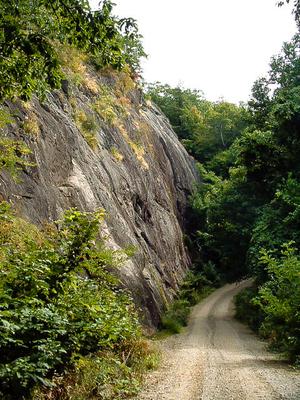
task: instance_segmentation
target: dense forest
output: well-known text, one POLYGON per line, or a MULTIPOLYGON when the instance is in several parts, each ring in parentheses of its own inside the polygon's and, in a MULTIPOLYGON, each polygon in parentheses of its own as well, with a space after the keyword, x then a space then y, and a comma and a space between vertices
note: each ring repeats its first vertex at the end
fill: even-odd
MULTIPOLYGON (((290 42, 284 44, 280 54, 272 58, 268 75, 254 82, 251 100, 246 104, 235 105, 223 100, 212 102, 205 99, 201 91, 155 83, 146 85, 146 94, 165 113, 186 149, 197 161, 202 182, 192 195, 187 239, 194 265, 192 284, 214 284, 254 277, 254 287, 241 293, 237 299, 237 314, 272 342, 274 347, 286 353, 292 361, 299 363, 300 351, 300 112, 300 34, 296 33, 290 42)), ((106 399, 125 398, 138 390, 143 372, 157 363, 157 355, 142 338, 141 327, 131 298, 111 271, 123 263, 132 252, 110 250, 98 234, 104 215, 102 209, 95 213, 80 213, 77 209, 68 210, 60 220, 39 229, 21 218, 5 201, 0 206, 0 397, 7 400, 28 398, 45 399, 50 390, 53 399, 91 398, 107 390, 106 399)), ((119 19, 113 15, 113 3, 109 0, 101 2, 98 10, 92 11, 87 0, 0 0, 0 129, 11 123, 11 116, 4 109, 5 101, 19 99, 26 101, 36 94, 43 99, 49 90, 58 89, 68 77, 64 72, 65 54, 74 54, 97 69, 110 68, 124 72, 137 81, 141 73, 140 61, 145 55, 135 21, 130 18, 119 19)), ((6 169, 16 181, 19 171, 31 165, 28 156, 30 152, 26 145, 0 133, 0 170, 6 169)), ((299 27, 300 1, 294 3, 294 14, 299 27)))
MULTIPOLYGON (((284 43, 281 53, 271 59, 268 75, 257 80, 253 86, 251 100, 246 104, 234 105, 223 100, 212 102, 205 100, 201 92, 180 87, 173 88, 159 83, 147 85, 148 94, 167 116, 186 149, 196 158, 203 183, 196 189, 191 199, 193 213, 190 244, 196 271, 209 270, 219 274, 222 279, 233 281, 251 276, 255 278, 255 286, 241 293, 237 299, 238 316, 247 320, 252 327, 271 340, 273 346, 285 352, 295 361, 299 362, 300 346, 300 257, 299 253, 300 239, 300 166, 299 162, 300 146, 300 58, 300 37, 297 33, 290 42, 284 43)), ((295 8, 295 16, 298 23, 298 8, 295 8)))

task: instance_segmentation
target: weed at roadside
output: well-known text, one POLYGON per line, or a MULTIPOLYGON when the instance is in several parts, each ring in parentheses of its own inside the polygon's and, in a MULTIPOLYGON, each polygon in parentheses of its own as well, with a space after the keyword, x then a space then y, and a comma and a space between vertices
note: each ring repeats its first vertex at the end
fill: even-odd
POLYGON ((182 285, 177 299, 175 300, 162 317, 161 322, 161 332, 155 337, 161 337, 161 335, 179 333, 183 327, 187 325, 191 307, 198 303, 211 293, 216 285, 209 281, 203 273, 195 272, 190 271, 187 275, 185 280, 182 285))

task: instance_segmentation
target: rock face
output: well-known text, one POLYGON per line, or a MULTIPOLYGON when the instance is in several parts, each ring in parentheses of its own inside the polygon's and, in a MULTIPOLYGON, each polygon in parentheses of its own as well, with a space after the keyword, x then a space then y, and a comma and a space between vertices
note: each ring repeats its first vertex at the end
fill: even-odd
POLYGON ((20 214, 37 224, 58 219, 64 210, 73 206, 89 212, 101 207, 106 210, 107 217, 103 231, 107 236, 109 245, 118 248, 130 245, 136 247, 135 255, 119 271, 122 280, 131 291, 137 304, 141 307, 145 323, 151 326, 157 325, 161 312, 172 299, 190 264, 189 257, 183 241, 183 231, 188 196, 198 178, 193 161, 178 140, 167 120, 155 106, 143 99, 140 91, 126 74, 109 73, 100 75, 91 70, 85 72, 84 81, 76 85, 66 81, 63 85, 63 90, 49 94, 43 103, 34 98, 30 103, 7 103, 6 107, 14 118, 14 122, 4 129, 7 136, 25 141, 32 151, 30 158, 36 165, 20 172, 19 182, 14 182, 5 169, 0 172, 0 191, 2 198, 13 203, 20 214))

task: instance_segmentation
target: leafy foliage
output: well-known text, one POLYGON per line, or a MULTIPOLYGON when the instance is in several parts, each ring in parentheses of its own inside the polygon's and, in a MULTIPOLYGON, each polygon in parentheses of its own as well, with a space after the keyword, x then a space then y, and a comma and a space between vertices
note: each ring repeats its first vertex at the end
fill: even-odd
POLYGON ((1 29, 0 34, 0 71, 0 100, 17 96, 27 99, 31 97, 32 93, 44 94, 47 89, 59 87, 63 76, 57 50, 59 44, 71 45, 80 50, 89 54, 92 59, 99 67, 110 66, 121 70, 127 63, 134 69, 140 69, 139 60, 144 54, 135 22, 132 18, 119 19, 112 14, 113 4, 110 0, 102 1, 98 10, 92 11, 87 0, 36 0, 32 1, 22 0, 13 0, 9 2, 1 1, 0 6, 1 29))
POLYGON ((184 125, 183 119, 184 111, 204 101, 202 92, 196 90, 184 89, 180 87, 173 88, 168 85, 164 85, 158 82, 155 83, 147 85, 146 89, 147 93, 153 101, 153 102, 157 104, 169 119, 173 127, 179 138, 183 139, 188 138, 191 134, 190 130, 184 125))
MULTIPOLYGON (((269 73, 254 83, 251 100, 245 105, 238 107, 222 101, 217 103, 207 102, 199 92, 155 84, 149 90, 151 97, 169 117, 175 131, 189 152, 201 163, 197 165, 203 182, 195 189, 191 199, 190 233, 189 242, 197 272, 201 272, 208 265, 213 265, 222 279, 235 280, 248 275, 255 275, 255 288, 248 289, 237 297, 237 313, 239 317, 245 317, 251 326, 266 336, 276 347, 285 352, 294 361, 299 360, 299 296, 300 290, 298 249, 300 245, 300 216, 299 212, 300 172, 299 160, 300 148, 299 130, 300 126, 300 37, 298 32, 290 42, 284 43, 281 53, 271 59, 269 73), (293 246, 285 244, 292 242, 293 246)), ((299 25, 299 1, 294 1, 294 14, 299 25)))
POLYGON ((161 328, 164 332, 175 333, 179 333, 182 327, 187 325, 188 319, 190 312, 190 307, 193 306, 199 302, 209 294, 211 293, 213 287, 218 287, 220 282, 220 277, 215 269, 214 265, 211 262, 204 266, 201 272, 192 270, 188 272, 183 283, 182 284, 177 298, 166 311, 163 316, 161 322, 161 328))
MULTIPOLYGON (((300 26, 300 1, 298 0, 293 0, 293 6, 294 6, 293 11, 298 27, 300 26)), ((277 2, 277 5, 280 7, 284 5, 286 3, 288 4, 292 2, 292 1, 288 0, 281 0, 277 2)))
POLYGON ((205 164, 221 151, 227 149, 245 126, 246 112, 244 106, 237 106, 222 100, 214 103, 204 99, 202 92, 179 87, 173 88, 168 85, 162 85, 158 82, 147 86, 147 93, 155 103, 159 106, 169 119, 175 131, 189 152, 198 160, 205 164))
POLYGON ((290 358, 294 361, 300 361, 300 284, 300 259, 296 249, 292 247, 293 242, 282 245, 282 253, 280 257, 274 258, 270 252, 263 251, 260 261, 268 271, 269 279, 260 289, 258 295, 252 302, 258 305, 262 310, 265 316, 262 324, 260 330, 264 335, 271 338, 271 343, 282 351, 287 352, 290 358))
POLYGON ((31 152, 29 148, 22 141, 18 140, 14 140, 5 136, 4 129, 8 124, 13 123, 13 119, 9 112, 2 108, 0 108, 0 173, 2 169, 3 169, 9 172, 14 180, 17 181, 19 171, 34 165, 29 159, 31 152))
POLYGON ((31 167, 35 165, 27 159, 31 153, 30 149, 21 141, 13 140, 9 138, 0 136, 0 172, 2 168, 6 170, 10 173, 14 180, 18 180, 18 172, 26 167, 31 167))
POLYGON ((297 34, 290 43, 284 44, 282 53, 271 61, 271 69, 268 77, 257 81, 253 88, 253 97, 249 104, 248 125, 234 141, 226 154, 220 153, 207 163, 208 167, 212 166, 221 176, 214 175, 202 166, 200 172, 204 179, 204 183, 195 193, 192 198, 192 203, 198 215, 201 230, 196 231, 196 242, 201 250, 203 261, 210 259, 219 267, 234 277, 244 273, 249 269, 256 274, 262 274, 262 279, 267 279, 258 263, 259 248, 265 247, 269 249, 280 248, 281 244, 289 240, 294 240, 298 246, 298 216, 297 212, 299 169, 296 159, 299 152, 299 117, 298 100, 299 52, 299 38, 297 34), (270 90, 275 86, 275 90, 270 90))
POLYGON ((256 214, 254 196, 249 194, 247 182, 245 178, 245 172, 243 168, 232 168, 229 172, 229 179, 223 179, 211 173, 209 173, 202 167, 200 171, 204 181, 192 197, 192 205, 196 212, 200 229, 196 231, 195 236, 196 243, 201 252, 201 257, 200 262, 204 264, 208 260, 212 261, 222 273, 232 280, 246 273, 245 268, 246 255, 251 236, 251 229, 256 214))
POLYGON ((265 282, 269 277, 267 272, 259 261, 259 257, 260 249, 265 248, 273 252, 273 255, 279 256, 282 243, 293 241, 297 247, 300 246, 299 223, 300 225, 300 200, 299 196, 300 190, 299 182, 290 176, 278 188, 272 201, 261 209, 258 217, 255 223, 252 234, 251 245, 248 252, 248 261, 252 269, 255 273, 260 283, 265 282))
POLYGON ((1 206, 0 220, 1 224, 0 285, 1 320, 0 327, 0 346, 1 350, 0 365, 0 392, 3 397, 8 399, 18 398, 28 393, 34 384, 48 385, 53 372, 59 372, 62 367, 71 366, 75 361, 77 356, 108 349, 116 353, 120 347, 125 346, 127 342, 137 340, 140 335, 139 324, 130 299, 126 293, 119 288, 118 280, 107 271, 123 262, 125 257, 124 253, 107 249, 103 241, 95 242, 103 215, 102 211, 93 214, 70 210, 65 213, 63 220, 57 223, 57 228, 51 226, 43 234, 29 224, 15 217, 4 202, 1 206))
POLYGON ((69 370, 66 374, 54 377, 52 381, 52 387, 36 388, 31 396, 35 400, 69 400, 73 400, 91 398, 96 397, 105 400, 122 400, 138 393, 145 372, 156 367, 160 359, 159 354, 154 345, 149 340, 141 339, 126 344, 126 346, 121 347, 118 352, 106 351, 91 355, 77 357, 74 370, 69 370))

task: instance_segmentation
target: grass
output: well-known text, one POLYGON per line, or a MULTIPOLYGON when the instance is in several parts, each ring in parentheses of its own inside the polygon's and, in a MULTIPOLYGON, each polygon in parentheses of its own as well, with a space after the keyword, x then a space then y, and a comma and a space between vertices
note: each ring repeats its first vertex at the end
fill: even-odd
POLYGON ((90 75, 87 68, 89 56, 83 52, 69 45, 63 44, 57 44, 59 60, 64 72, 66 76, 71 82, 77 86, 81 85, 87 88, 93 95, 97 95, 99 92, 99 87, 98 83, 95 78, 90 75))
POLYGON ((144 160, 145 150, 142 145, 136 142, 129 140, 128 143, 131 148, 133 151, 137 159, 145 170, 149 169, 149 166, 145 159, 144 160))
POLYGON ((115 126, 119 124, 119 118, 125 118, 130 114, 126 109, 127 105, 125 103, 123 98, 121 103, 116 96, 113 89, 112 89, 106 85, 102 84, 99 90, 100 95, 97 98, 93 105, 94 112, 95 110, 100 118, 104 120, 108 125, 115 126))
POLYGON ((135 124, 136 129, 135 132, 138 137, 143 137, 148 136, 151 132, 151 128, 147 122, 141 121, 142 122, 138 122, 135 124))
POLYGON ((104 96, 98 98, 93 105, 93 108, 97 113, 103 121, 112 126, 114 125, 118 118, 118 115, 115 109, 114 105, 111 100, 108 96, 104 96))
POLYGON ((23 123, 23 129, 26 134, 37 137, 40 133, 40 126, 37 119, 36 115, 34 113, 30 112, 26 117, 26 118, 23 123))
POLYGON ((126 109, 129 109, 131 106, 131 102, 128 97, 124 96, 120 96, 119 98, 118 96, 118 102, 120 106, 126 109))
MULTIPOLYGON (((219 278, 216 276, 213 280, 209 280, 203 272, 194 272, 190 271, 187 275, 182 285, 177 298, 166 311, 162 317, 160 326, 161 330, 158 335, 154 336, 160 338, 176 333, 180 333, 183 327, 187 325, 191 307, 197 304, 213 292, 214 288, 219 285, 219 278)), ((211 271, 206 271, 207 273, 211 271)))
POLYGON ((113 147, 110 148, 110 151, 113 157, 118 161, 122 161, 124 158, 124 156, 119 152, 117 148, 113 146, 113 147))
POLYGON ((145 150, 143 146, 139 143, 135 141, 131 140, 126 129, 123 124, 119 123, 119 119, 116 125, 116 126, 126 141, 128 145, 129 145, 135 156, 145 170, 149 170, 149 166, 144 157, 145 153, 145 150))
POLYGON ((27 242, 24 241, 24 236, 28 242, 33 241, 41 246, 42 246, 44 242, 44 238, 39 229, 27 221, 15 216, 12 218, 9 213, 4 214, 5 209, 9 211, 9 207, 4 203, 0 201, 0 246, 1 250, 0 255, 0 262, 3 266, 8 260, 11 255, 11 249, 12 247, 16 248, 18 252, 23 252, 26 248, 27 242), (5 215, 5 218, 2 216, 5 215))
POLYGON ((116 78, 115 91, 117 96, 120 97, 123 95, 126 95, 131 91, 135 89, 136 85, 132 78, 130 76, 129 70, 125 70, 123 71, 118 71, 117 74, 116 78))
POLYGON ((97 95, 99 92, 99 86, 97 81, 87 73, 86 73, 83 80, 83 84, 92 94, 97 95))
POLYGON ((82 84, 87 69, 86 64, 89 57, 82 52, 71 46, 67 45, 57 44, 57 50, 60 63, 66 76, 70 81, 76 85, 82 84))
POLYGON ((88 114, 83 111, 75 111, 75 121, 78 128, 82 134, 82 135, 91 148, 95 150, 97 148, 98 142, 96 137, 97 131, 97 124, 94 117, 92 115, 88 114))
POLYGON ((33 107, 32 102, 30 100, 24 101, 26 100, 21 100, 21 103, 23 107, 26 111, 31 111, 33 107))
POLYGON ((101 75, 106 77, 113 78, 114 82, 114 92, 117 97, 119 97, 126 96, 128 93, 136 88, 136 84, 130 75, 130 69, 125 67, 122 71, 118 71, 109 66, 105 66, 107 67, 101 67, 101 75))
POLYGON ((0 108, 0 129, 2 129, 7 125, 13 122, 13 119, 10 113, 7 111, 0 108))

